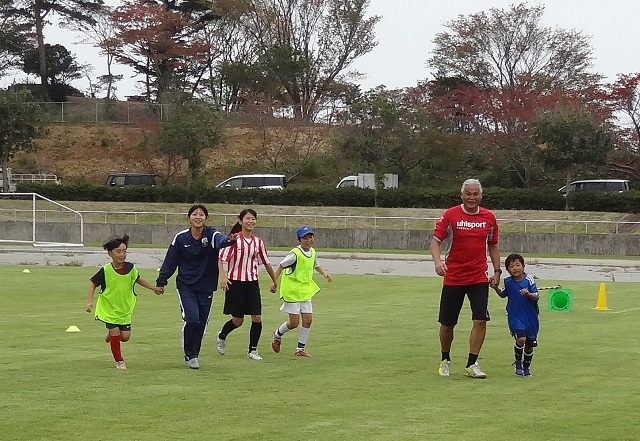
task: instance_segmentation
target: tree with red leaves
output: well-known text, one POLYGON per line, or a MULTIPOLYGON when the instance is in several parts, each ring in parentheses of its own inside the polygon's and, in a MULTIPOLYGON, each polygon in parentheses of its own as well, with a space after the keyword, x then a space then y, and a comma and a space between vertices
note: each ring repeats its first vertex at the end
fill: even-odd
POLYGON ((116 56, 119 62, 129 65, 137 72, 145 76, 144 85, 146 97, 150 101, 154 93, 156 101, 160 101, 164 93, 172 89, 183 90, 189 81, 184 69, 188 63, 203 58, 209 49, 208 43, 191 34, 190 20, 180 13, 168 9, 164 6, 144 1, 126 1, 114 11, 113 19, 118 29, 116 40, 121 47, 121 52, 116 56))

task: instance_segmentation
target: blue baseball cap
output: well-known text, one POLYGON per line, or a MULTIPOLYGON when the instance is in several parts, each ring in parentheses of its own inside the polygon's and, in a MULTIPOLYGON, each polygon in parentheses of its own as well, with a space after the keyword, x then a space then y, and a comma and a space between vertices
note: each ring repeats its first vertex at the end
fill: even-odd
POLYGON ((298 238, 301 238, 307 235, 308 234, 312 234, 313 236, 314 232, 313 230, 310 226, 306 226, 306 225, 298 228, 296 232, 298 238))

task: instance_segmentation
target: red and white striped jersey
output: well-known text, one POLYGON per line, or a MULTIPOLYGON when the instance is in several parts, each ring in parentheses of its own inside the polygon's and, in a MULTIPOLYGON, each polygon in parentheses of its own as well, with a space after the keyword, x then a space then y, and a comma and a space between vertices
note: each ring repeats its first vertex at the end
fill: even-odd
POLYGON ((235 244, 221 250, 219 259, 228 263, 228 279, 239 281, 253 281, 258 280, 258 265, 261 264, 265 266, 270 264, 264 242, 258 237, 253 235, 249 238, 244 237, 240 232, 235 244))

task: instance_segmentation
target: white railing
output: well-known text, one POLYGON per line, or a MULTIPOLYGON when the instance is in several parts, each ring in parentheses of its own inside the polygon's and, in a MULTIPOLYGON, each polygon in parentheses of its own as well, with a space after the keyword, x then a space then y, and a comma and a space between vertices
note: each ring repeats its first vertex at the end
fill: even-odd
POLYGON ((11 182, 22 182, 45 183, 50 183, 60 185, 61 183, 56 174, 17 174, 15 173, 11 175, 11 182))
MULTIPOLYGON (((419 230, 432 230, 438 218, 424 217, 328 215, 312 214, 262 214, 259 219, 259 225, 273 227, 294 227, 305 224, 318 228, 343 228, 419 230)), ((530 219, 497 219, 503 232, 522 232, 605 234, 619 234, 623 233, 640 234, 640 222, 596 220, 530 219)), ((142 211, 138 212, 122 211, 78 211, 73 222, 80 222, 80 217, 84 218, 84 223, 102 223, 183 225, 187 223, 186 213, 142 211)), ((64 217, 59 210, 37 210, 35 214, 30 210, 14 208, 0 208, 0 221, 14 221, 30 219, 34 216, 41 222, 72 222, 67 212, 64 217)), ((219 227, 229 227, 237 221, 237 214, 220 214, 210 213, 209 224, 219 227)))

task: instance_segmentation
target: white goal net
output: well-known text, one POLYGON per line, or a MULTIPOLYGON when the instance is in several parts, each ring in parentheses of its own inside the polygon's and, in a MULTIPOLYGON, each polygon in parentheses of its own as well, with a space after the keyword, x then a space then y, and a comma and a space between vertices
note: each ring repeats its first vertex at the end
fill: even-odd
POLYGON ((84 240, 84 221, 81 213, 66 206, 35 193, 0 193, 0 244, 30 244, 36 247, 72 247, 83 246, 84 240))

